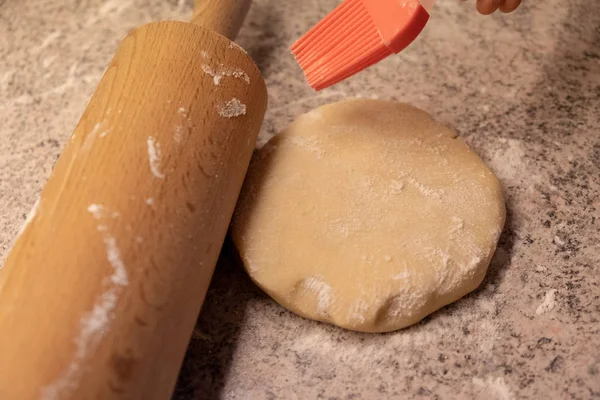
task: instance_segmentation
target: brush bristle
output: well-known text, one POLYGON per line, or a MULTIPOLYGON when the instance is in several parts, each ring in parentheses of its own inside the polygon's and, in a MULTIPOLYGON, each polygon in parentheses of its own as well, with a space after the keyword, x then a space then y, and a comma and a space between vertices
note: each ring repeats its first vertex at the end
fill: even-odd
POLYGON ((393 53, 384 44, 378 31, 361 0, 346 0, 294 44, 291 49, 303 71, 311 87, 317 90, 321 90, 353 75, 378 62, 393 53))

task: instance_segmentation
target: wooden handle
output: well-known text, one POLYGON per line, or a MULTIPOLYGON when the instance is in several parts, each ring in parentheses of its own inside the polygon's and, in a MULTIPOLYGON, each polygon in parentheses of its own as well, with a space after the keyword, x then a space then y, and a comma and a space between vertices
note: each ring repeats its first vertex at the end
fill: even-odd
POLYGON ((169 399, 220 250, 241 187, 266 108, 266 86, 257 68, 243 51, 222 36, 198 26, 181 22, 160 22, 140 28, 123 41, 49 179, 30 222, 11 251, 0 276, 0 400, 109 399, 169 399))
POLYGON ((216 1, 202 0, 195 0, 195 7, 192 22, 213 30, 232 40, 236 37, 243 23, 245 17, 251 5, 251 0, 220 0, 216 1))

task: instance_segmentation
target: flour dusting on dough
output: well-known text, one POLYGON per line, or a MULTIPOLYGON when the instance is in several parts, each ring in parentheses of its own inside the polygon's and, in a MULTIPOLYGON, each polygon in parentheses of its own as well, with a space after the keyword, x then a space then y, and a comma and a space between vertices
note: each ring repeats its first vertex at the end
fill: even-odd
POLYGON ((350 314, 349 316, 351 320, 358 324, 361 324, 365 322, 365 315, 368 310, 368 303, 363 300, 358 300, 351 306, 350 310, 350 314))
POLYGON ((322 158, 325 154, 325 152, 320 145, 320 142, 316 136, 312 136, 308 137, 296 137, 292 138, 291 143, 296 146, 307 149, 315 154, 318 158, 322 158))
POLYGON ((442 189, 435 189, 427 186, 418 181, 412 177, 408 177, 407 180, 413 185, 425 196, 429 198, 433 198, 439 200, 446 192, 442 189))
POLYGON ((390 194, 395 195, 400 194, 402 191, 404 187, 404 184, 401 182, 397 180, 391 180, 390 187, 389 185, 390 193, 390 194))
POLYGON ((333 300, 332 295, 332 288, 327 284, 321 280, 315 277, 309 277, 302 282, 302 287, 308 291, 315 294, 317 298, 317 312, 321 315, 325 315, 333 300))
POLYGON ((394 280, 404 280, 410 277, 411 275, 411 273, 407 271, 403 271, 403 272, 393 275, 391 279, 394 280))

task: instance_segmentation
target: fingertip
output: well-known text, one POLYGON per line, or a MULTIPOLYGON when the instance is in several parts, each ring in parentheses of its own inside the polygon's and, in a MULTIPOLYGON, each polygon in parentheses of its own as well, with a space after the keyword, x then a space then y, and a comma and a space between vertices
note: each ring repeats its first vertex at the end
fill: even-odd
POLYGON ((500 0, 477 0, 476 6, 479 13, 483 15, 487 15, 491 14, 497 10, 500 4, 500 0))
POLYGON ((514 11, 518 8, 521 3, 521 0, 504 0, 498 7, 501 12, 505 13, 509 13, 514 11))

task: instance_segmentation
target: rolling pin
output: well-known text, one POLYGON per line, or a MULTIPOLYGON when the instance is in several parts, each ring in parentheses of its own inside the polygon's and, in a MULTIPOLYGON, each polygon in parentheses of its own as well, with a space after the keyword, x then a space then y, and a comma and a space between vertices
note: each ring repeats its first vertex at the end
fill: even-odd
POLYGON ((117 399, 169 399, 191 335, 217 261, 268 103, 265 82, 249 56, 232 41, 238 32, 251 0, 197 0, 193 22, 161 22, 148 24, 131 33, 123 40, 53 171, 34 210, 0 272, 0 400, 117 399))

